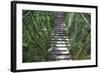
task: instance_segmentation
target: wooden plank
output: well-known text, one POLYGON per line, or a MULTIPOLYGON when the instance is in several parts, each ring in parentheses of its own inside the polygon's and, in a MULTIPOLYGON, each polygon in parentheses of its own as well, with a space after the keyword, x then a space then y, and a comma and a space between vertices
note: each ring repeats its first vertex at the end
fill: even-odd
POLYGON ((54 54, 69 54, 69 53, 68 49, 67 51, 53 51, 54 54))
POLYGON ((49 41, 69 41, 69 39, 60 39, 62 40, 56 39, 52 39, 49 41))
POLYGON ((61 51, 66 50, 69 48, 54 48, 54 50, 63 50, 61 51))

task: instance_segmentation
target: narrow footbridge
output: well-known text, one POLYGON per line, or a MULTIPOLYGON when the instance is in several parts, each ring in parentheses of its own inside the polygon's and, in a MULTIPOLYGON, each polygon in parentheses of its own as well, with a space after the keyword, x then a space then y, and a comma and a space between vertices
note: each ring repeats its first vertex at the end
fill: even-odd
POLYGON ((67 30, 65 29, 68 29, 64 26, 66 25, 64 21, 64 12, 56 12, 55 15, 54 22, 55 26, 53 31, 51 35, 50 43, 52 47, 52 55, 50 57, 51 60, 71 60, 71 57, 69 49, 70 45, 68 36, 67 35, 67 30))

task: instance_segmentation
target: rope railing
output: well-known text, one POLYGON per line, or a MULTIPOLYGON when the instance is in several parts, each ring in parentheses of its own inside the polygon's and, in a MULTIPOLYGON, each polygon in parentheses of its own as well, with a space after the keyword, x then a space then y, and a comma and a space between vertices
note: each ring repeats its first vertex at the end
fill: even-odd
POLYGON ((91 29, 91 25, 90 24, 84 15, 81 13, 81 15, 89 26, 91 29))

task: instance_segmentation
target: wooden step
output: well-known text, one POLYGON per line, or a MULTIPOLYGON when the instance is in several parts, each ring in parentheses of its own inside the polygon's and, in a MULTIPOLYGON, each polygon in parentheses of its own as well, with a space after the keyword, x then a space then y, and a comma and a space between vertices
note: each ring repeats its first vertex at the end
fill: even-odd
POLYGON ((58 37, 56 36, 60 37, 58 36, 67 37, 68 39, 68 36, 64 34, 53 34, 49 37, 58 37))
POLYGON ((57 44, 55 45, 59 47, 60 46, 70 46, 70 44, 64 45, 66 44, 57 44))
POLYGON ((69 41, 69 39, 52 39, 49 41, 69 41))
POLYGON ((55 19, 58 18, 64 18, 64 16, 60 15, 59 15, 55 17, 55 19))
POLYGON ((53 58, 60 59, 66 58, 70 58, 70 55, 52 55, 54 56, 51 55, 52 60, 53 58))
POLYGON ((54 48, 69 48, 71 46, 51 46, 54 48))
POLYGON ((67 46, 66 48, 54 48, 52 49, 56 51, 61 50, 59 51, 63 50, 61 51, 67 51, 68 50, 67 46))
POLYGON ((64 25, 65 23, 66 22, 57 21, 53 23, 55 23, 55 25, 64 25))
POLYGON ((51 43, 59 42, 58 43, 60 42, 61 44, 61 42, 70 43, 68 40, 50 40, 51 43))
POLYGON ((49 44, 69 44, 69 42, 52 42, 49 44))
POLYGON ((51 39, 69 39, 67 37, 59 36, 50 36, 51 39))
POLYGON ((65 21, 63 20, 60 18, 61 19, 57 19, 53 22, 58 23, 63 23, 65 21))
POLYGON ((54 53, 51 55, 60 56, 69 56, 69 53, 54 53))
MULTIPOLYGON (((61 52, 65 52, 65 54, 68 54, 69 51, 68 48, 66 48, 64 49, 64 48, 54 48, 52 51, 52 52, 58 52, 60 54, 61 52)), ((64 53, 63 54, 64 54, 64 53)))
POLYGON ((53 28, 64 28, 65 30, 65 28, 64 24, 63 27, 61 23, 59 23, 54 25, 56 26, 53 28))
POLYGON ((55 28, 55 30, 66 30, 63 28, 55 28))
POLYGON ((54 41, 52 40, 51 42, 51 39, 49 43, 52 44, 58 44, 55 46, 60 45, 65 45, 70 44, 70 42, 66 40, 67 41, 60 41, 58 40, 54 41))
POLYGON ((64 56, 66 57, 60 56, 54 56, 56 57, 51 57, 51 59, 56 60, 68 60, 72 58, 69 56, 64 56))
POLYGON ((50 42, 60 42, 58 43, 64 42, 69 43, 69 40, 63 40, 51 39, 50 42))
POLYGON ((53 49, 52 51, 67 51, 67 49, 63 50, 57 50, 53 49))
POLYGON ((55 28, 60 26, 61 27, 65 27, 65 22, 54 22, 55 28))
POLYGON ((63 43, 65 42, 68 43, 70 42, 67 40, 58 40, 54 39, 56 40, 53 39, 49 41, 52 43, 56 43, 54 42, 63 43))
POLYGON ((62 43, 61 41, 61 43, 57 42, 50 42, 51 45, 55 44, 53 45, 57 44, 55 45, 68 45, 68 47, 70 43, 68 41, 67 43, 65 42, 62 43))
POLYGON ((64 34, 53 34, 50 36, 67 36, 64 34))
POLYGON ((56 30, 53 32, 67 32, 64 30, 56 30))
POLYGON ((64 17, 55 17, 54 21, 55 20, 60 20, 64 21, 64 17))
MULTIPOLYGON (((71 60, 71 58, 64 58, 62 59, 56 59, 57 60, 71 60)), ((56 60, 54 59, 52 59, 52 60, 56 60)))
POLYGON ((67 34, 67 32, 54 32, 54 34, 67 34))
POLYGON ((64 18, 64 15, 63 15, 59 14, 61 15, 56 15, 55 18, 64 18))
POLYGON ((61 55, 56 55, 56 59, 60 59, 69 58, 71 57, 68 55, 63 55, 65 56, 61 55))
POLYGON ((54 54, 69 54, 69 51, 53 51, 54 54))
POLYGON ((55 29, 54 32, 68 32, 66 30, 60 29, 62 30, 58 29, 55 29))
POLYGON ((64 16, 64 13, 62 12, 56 12, 56 14, 54 15, 59 16, 64 16))

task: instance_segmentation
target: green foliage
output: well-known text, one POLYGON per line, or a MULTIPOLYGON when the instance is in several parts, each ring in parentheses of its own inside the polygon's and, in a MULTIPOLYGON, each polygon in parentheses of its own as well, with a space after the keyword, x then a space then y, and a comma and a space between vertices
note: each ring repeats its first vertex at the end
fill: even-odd
POLYGON ((36 62, 40 61, 44 61, 48 60, 48 52, 49 54, 48 49, 50 48, 50 44, 49 43, 51 31, 53 28, 53 22, 52 22, 54 17, 53 16, 53 12, 41 11, 35 11, 27 10, 23 10, 23 62, 33 62, 37 61, 36 62))
POLYGON ((70 40, 70 44, 71 44, 70 50, 72 57, 72 59, 76 60, 79 59, 90 59, 91 57, 90 58, 91 52, 90 53, 91 49, 91 26, 90 28, 91 20, 91 15, 87 13, 81 13, 83 14, 79 13, 66 13, 65 16, 65 21, 67 26, 66 27, 68 30, 68 35, 70 40), (86 21, 87 19, 88 23, 86 21), (85 20, 84 18, 85 16, 85 20))

